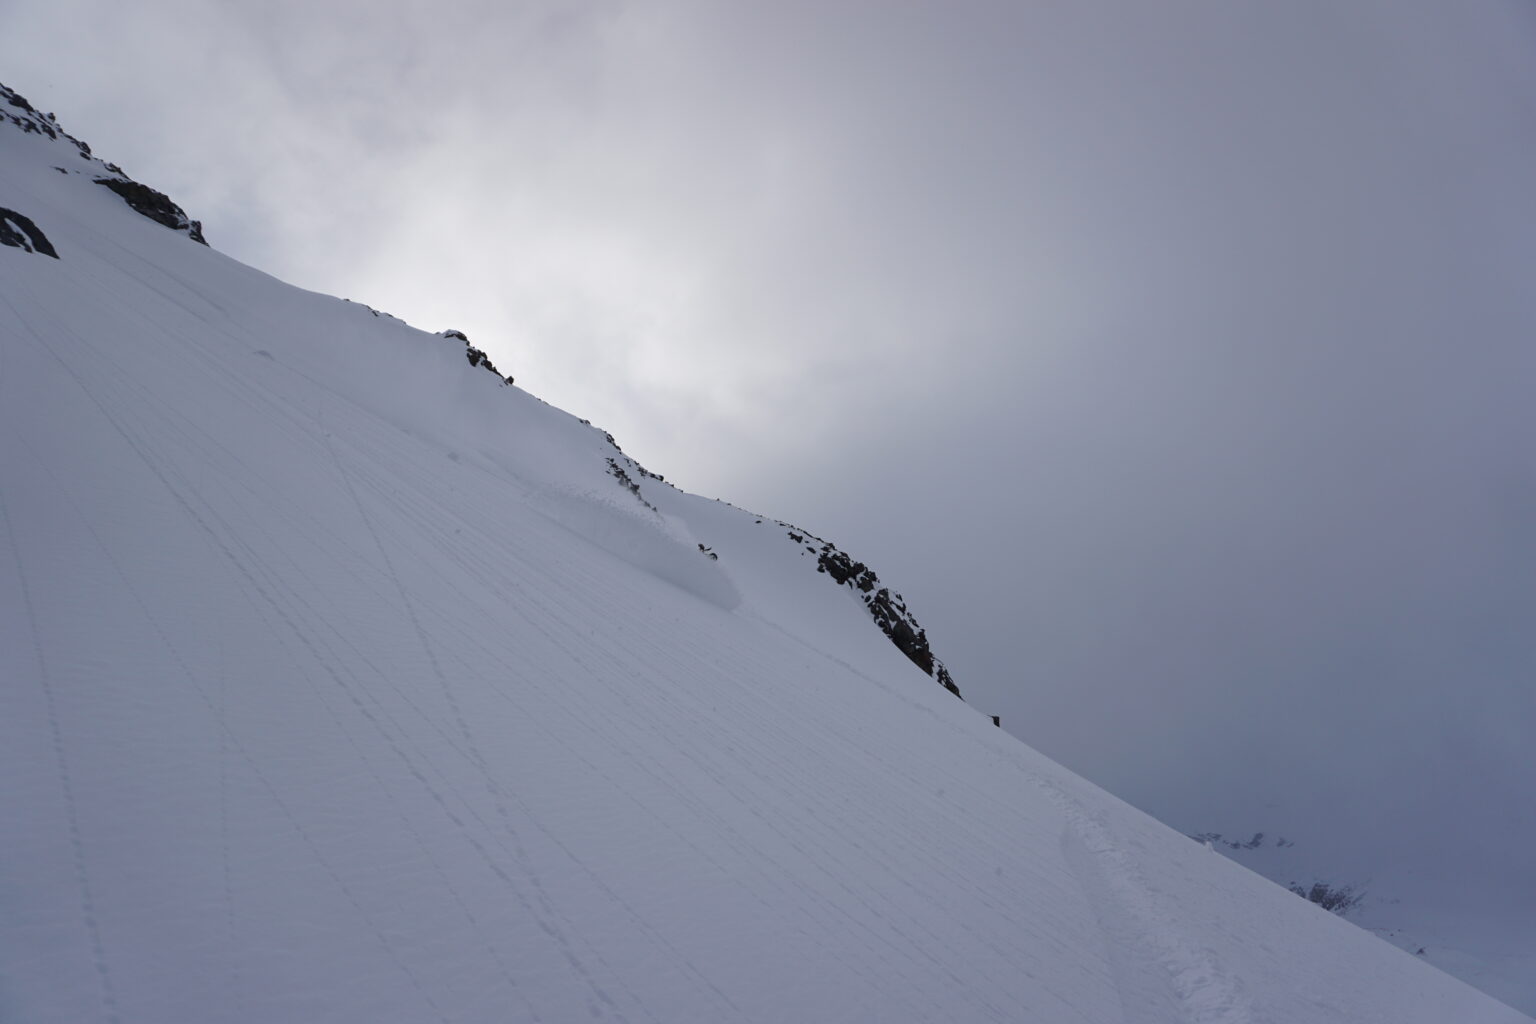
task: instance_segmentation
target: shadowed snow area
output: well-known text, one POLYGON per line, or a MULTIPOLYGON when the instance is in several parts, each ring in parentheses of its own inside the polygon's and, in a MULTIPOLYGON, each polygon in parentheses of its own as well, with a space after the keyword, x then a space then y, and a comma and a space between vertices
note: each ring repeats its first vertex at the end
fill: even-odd
POLYGON ((0 246, 0 816, 9 824, 0 869, 0 1020, 34 1022, 812 1021, 1273 1022, 1514 1022, 1528 1019, 1175 833, 1033 753, 941 687, 886 640, 854 591, 831 584, 777 523, 630 472, 637 494, 609 469, 631 466, 601 432, 466 363, 464 346, 352 303, 290 288, 139 214, 84 175, 54 171, 72 152, 64 140, 0 129, 0 202, 34 221, 59 257, 0 246))

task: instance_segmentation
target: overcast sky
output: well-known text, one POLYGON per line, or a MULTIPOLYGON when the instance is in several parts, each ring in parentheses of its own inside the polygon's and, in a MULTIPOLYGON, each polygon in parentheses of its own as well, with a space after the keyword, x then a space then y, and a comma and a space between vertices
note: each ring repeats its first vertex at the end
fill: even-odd
POLYGON ((1436 872, 1469 908, 1536 906, 1531 795, 1536 789, 1536 402, 1536 12, 1520 0, 1414 0, 642 3, 0 0, 3 78, 105 156, 200 216, 214 247, 296 284, 370 303, 426 329, 461 328, 531 392, 611 430, 634 457, 687 488, 801 524, 865 559, 906 595, 970 701, 1032 744, 1181 828, 1285 831, 1327 850, 1344 873, 1436 872), (1451 874, 1495 877, 1486 901, 1451 874))

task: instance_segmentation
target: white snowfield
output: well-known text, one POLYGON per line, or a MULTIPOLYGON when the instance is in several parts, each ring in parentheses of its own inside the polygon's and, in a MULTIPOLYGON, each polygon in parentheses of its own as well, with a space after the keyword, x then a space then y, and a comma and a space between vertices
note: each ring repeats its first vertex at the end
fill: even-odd
POLYGON ((0 126, 0 204, 32 218, 61 258, 0 246, 0 1022, 58 1022, 899 1022, 1489 1024, 1529 1019, 1166 828, 1025 748, 906 660, 777 523, 643 477, 594 429, 467 364, 463 344, 273 280, 142 217, 82 173, 70 146, 0 126), (652 510, 609 472, 609 457, 628 472, 652 510))

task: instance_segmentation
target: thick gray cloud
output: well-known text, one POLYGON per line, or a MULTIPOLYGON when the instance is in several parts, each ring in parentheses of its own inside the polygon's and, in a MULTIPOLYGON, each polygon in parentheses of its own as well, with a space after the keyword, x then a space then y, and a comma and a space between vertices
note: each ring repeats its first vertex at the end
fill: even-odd
POLYGON ((429 329, 461 327, 533 392, 613 430, 631 453, 684 486, 803 523, 866 558, 908 595, 971 700, 1051 755, 1179 826, 1287 830, 1326 848, 1344 872, 1431 872, 1472 914, 1536 904, 1529 859, 1536 717, 1536 464, 1532 460, 1536 238, 1536 20, 1518 0, 1210 3, 453 3, 235 4, 13 0, 3 6, 6 78, 108 156, 204 217, 214 246, 296 283, 373 303, 429 329))

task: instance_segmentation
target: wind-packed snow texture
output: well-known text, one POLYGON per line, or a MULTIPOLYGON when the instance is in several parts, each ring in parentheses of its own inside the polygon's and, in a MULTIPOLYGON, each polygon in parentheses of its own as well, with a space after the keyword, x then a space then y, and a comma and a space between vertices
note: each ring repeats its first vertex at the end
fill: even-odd
POLYGON ((1268 1022, 1510 1022, 1528 1019, 1145 817, 1032 752, 938 685, 884 638, 851 588, 832 586, 778 524, 630 472, 638 497, 609 471, 627 465, 599 431, 466 363, 464 346, 345 301, 289 288, 141 215, 84 173, 69 141, 0 127, 0 204, 32 220, 59 256, 0 246, 0 899, 0 1021, 41 1022, 813 1021, 1268 1022))

